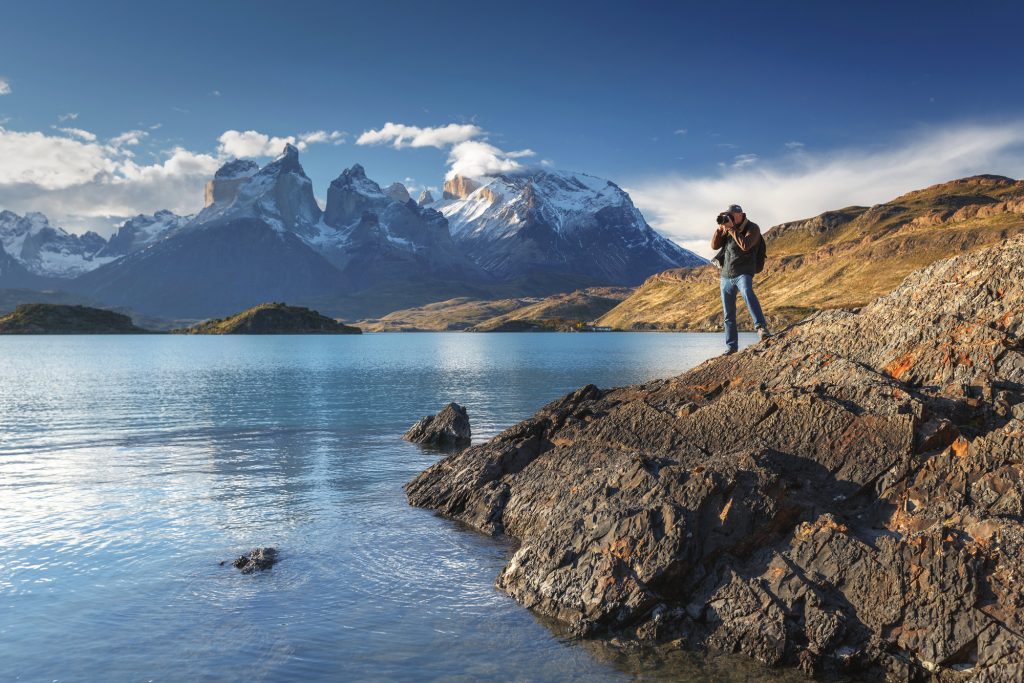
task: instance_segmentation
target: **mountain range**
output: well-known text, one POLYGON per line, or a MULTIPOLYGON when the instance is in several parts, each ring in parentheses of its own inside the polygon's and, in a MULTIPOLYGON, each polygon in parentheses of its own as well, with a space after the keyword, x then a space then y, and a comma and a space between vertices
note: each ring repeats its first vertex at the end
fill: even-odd
POLYGON ((657 272, 706 262, 653 231, 625 192, 614 183, 584 174, 538 169, 481 178, 456 177, 447 181, 439 201, 426 191, 415 202, 400 182, 381 189, 358 164, 344 171, 328 186, 324 208, 319 207, 294 145, 287 145, 280 156, 262 167, 246 159, 225 163, 205 187, 204 207, 196 215, 178 216, 166 210, 129 219, 108 240, 93 232, 76 236, 50 224, 43 214, 0 212, 0 288, 60 289, 105 305, 129 309, 139 314, 181 319, 220 316, 263 302, 282 300, 309 305, 332 315, 349 318, 380 316, 397 309, 462 296, 489 298, 545 295, 598 285, 636 285, 657 272))

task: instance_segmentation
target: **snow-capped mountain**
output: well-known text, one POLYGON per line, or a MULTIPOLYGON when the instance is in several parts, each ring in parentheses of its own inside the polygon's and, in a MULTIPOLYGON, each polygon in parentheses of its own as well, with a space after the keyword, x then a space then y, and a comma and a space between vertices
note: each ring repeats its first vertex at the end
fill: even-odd
POLYGON ((357 288, 369 287, 383 280, 426 278, 461 279, 471 281, 490 280, 489 276, 458 250, 449 233, 447 222, 440 212, 418 204, 411 199, 407 190, 400 182, 382 190, 378 184, 367 177, 362 166, 357 164, 339 174, 329 187, 320 238, 311 244, 347 276, 357 288))
POLYGON ((30 212, 23 217, 9 211, 0 211, 0 247, 24 267, 28 272, 45 277, 70 278, 81 274, 113 259, 98 253, 108 244, 103 237, 92 231, 79 235, 70 234, 61 228, 51 225, 47 217, 40 213, 30 212))
MULTIPOLYGON (((442 215, 411 200, 405 187, 395 183, 385 192, 357 165, 343 172, 328 188, 326 208, 322 213, 314 198, 311 182, 300 165, 296 147, 287 144, 282 155, 260 169, 250 162, 232 161, 222 167, 205 189, 206 205, 195 217, 159 233, 164 237, 78 279, 81 294, 156 315, 190 317, 226 314, 270 299, 309 303, 355 296, 374 288, 399 286, 416 293, 412 301, 439 290, 438 283, 490 280, 489 276, 456 248, 442 215)), ((441 286, 446 297, 465 290, 463 285, 451 292, 441 286)))
POLYGON ((152 215, 140 214, 126 221, 107 241, 104 247, 97 252, 97 257, 119 257, 143 249, 172 234, 182 229, 192 221, 194 216, 179 216, 167 210, 161 210, 152 215))
POLYGON ((163 317, 195 318, 233 313, 266 300, 303 303, 337 315, 366 317, 458 296, 486 298, 552 294, 591 285, 633 284, 660 270, 703 263, 702 259, 661 237, 649 227, 626 193, 609 181, 578 173, 534 171, 481 178, 457 177, 445 183, 443 199, 437 201, 425 190, 415 202, 400 182, 382 188, 357 164, 343 171, 328 187, 324 210, 320 209, 295 147, 287 144, 281 155, 262 167, 247 159, 225 162, 205 188, 205 207, 194 216, 178 216, 165 210, 128 219, 108 241, 91 232, 77 237, 50 225, 43 215, 0 212, 0 287, 58 286, 97 301, 163 317))
POLYGON ((694 266, 706 263, 704 259, 661 236, 648 225, 625 191, 610 181, 586 174, 546 170, 531 170, 476 179, 457 176, 445 182, 443 199, 430 205, 446 215, 454 241, 472 258, 487 271, 503 278, 513 278, 539 272, 569 274, 593 278, 606 284, 637 285, 652 274, 674 267, 694 266))

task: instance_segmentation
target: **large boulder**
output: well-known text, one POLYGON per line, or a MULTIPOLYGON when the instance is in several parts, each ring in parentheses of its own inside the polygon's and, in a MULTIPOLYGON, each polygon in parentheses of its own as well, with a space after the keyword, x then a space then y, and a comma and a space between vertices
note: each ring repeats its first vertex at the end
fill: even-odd
POLYGON ((455 402, 447 404, 438 414, 426 416, 417 421, 403 436, 405 440, 417 443, 438 446, 468 446, 471 440, 471 427, 466 409, 455 402))
POLYGON ((730 356, 715 358, 678 377, 605 391, 589 385, 542 408, 538 413, 487 442, 442 459, 407 485, 408 500, 492 534, 504 534, 520 541, 496 584, 524 605, 588 634, 742 652, 766 663, 796 665, 808 671, 859 669, 895 681, 920 677, 1019 681, 1024 675, 1024 341, 1024 237, 993 248, 941 262, 910 275, 895 291, 858 311, 820 312, 767 341, 730 356))

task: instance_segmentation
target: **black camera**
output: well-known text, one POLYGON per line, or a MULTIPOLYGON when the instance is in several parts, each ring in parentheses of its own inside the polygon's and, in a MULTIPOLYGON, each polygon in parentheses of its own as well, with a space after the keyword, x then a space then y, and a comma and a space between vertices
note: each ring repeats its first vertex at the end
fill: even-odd
POLYGON ((730 214, 723 212, 718 215, 716 221, 718 225, 723 225, 732 221, 730 214))

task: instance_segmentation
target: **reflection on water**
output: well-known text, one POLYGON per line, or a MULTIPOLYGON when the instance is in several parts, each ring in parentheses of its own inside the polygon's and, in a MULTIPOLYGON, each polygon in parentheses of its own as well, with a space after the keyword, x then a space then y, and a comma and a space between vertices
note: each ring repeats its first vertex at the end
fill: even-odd
POLYGON ((598 681, 682 677, 694 680, 753 680, 750 667, 686 655, 626 654, 597 643, 571 641, 543 624, 492 586, 509 547, 406 505, 401 485, 439 457, 398 438, 414 420, 452 400, 468 406, 476 441, 485 440, 549 401, 586 383, 610 386, 675 374, 720 351, 719 334, 382 334, 353 337, 0 337, 0 680, 267 680, 558 680, 585 676, 598 681), (271 571, 247 577, 220 563, 259 545, 277 546, 282 559, 271 571))

